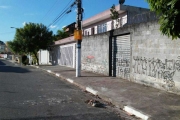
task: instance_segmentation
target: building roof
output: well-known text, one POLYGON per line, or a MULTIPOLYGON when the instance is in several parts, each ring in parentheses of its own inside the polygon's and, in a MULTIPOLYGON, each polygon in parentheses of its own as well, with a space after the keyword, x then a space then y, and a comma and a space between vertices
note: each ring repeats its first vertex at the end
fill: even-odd
MULTIPOLYGON (((85 20, 84 19, 82 23, 83 27, 85 27, 92 24, 99 22, 103 20, 108 19, 112 16, 109 15, 111 14, 110 9, 107 10, 96 15, 85 20)), ((116 9, 119 13, 120 14, 124 13, 128 11, 129 12, 138 13, 136 12, 141 13, 144 11, 151 11, 148 9, 139 7, 124 5, 118 5, 114 7, 116 8, 116 9)))
MULTIPOLYGON (((111 15, 110 9, 107 10, 95 15, 95 16, 89 18, 85 20, 83 20, 82 25, 83 23, 83 27, 85 27, 89 25, 93 24, 106 19, 110 18, 110 13, 111 15)), ((126 12, 124 10, 120 10, 120 5, 117 5, 116 8, 116 10, 118 10, 120 14, 126 12)))
POLYGON ((54 42, 54 45, 51 46, 57 45, 60 45, 70 43, 77 42, 74 40, 74 36, 70 36, 72 37, 65 38, 54 42))
POLYGON ((6 44, 2 41, 0 41, 0 45, 4 45, 6 44))

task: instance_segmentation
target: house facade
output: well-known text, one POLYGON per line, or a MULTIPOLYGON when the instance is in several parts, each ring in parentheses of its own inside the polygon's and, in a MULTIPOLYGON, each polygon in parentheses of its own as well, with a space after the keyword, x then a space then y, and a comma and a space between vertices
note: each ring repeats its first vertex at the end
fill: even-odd
POLYGON ((160 89, 171 92, 175 93, 180 94, 180 58, 179 56, 180 52, 180 48, 179 50, 180 44, 179 39, 175 41, 172 40, 166 36, 162 35, 159 29, 160 27, 157 20, 152 21, 135 24, 131 24, 113 31, 108 32, 100 34, 88 36, 83 36, 82 47, 82 58, 81 56, 82 64, 82 70, 87 70, 95 73, 122 78, 131 81, 160 89))
MULTIPOLYGON (((51 58, 49 54, 49 51, 47 50, 39 50, 38 52, 39 64, 42 65, 46 65, 51 64, 51 58)), ((30 64, 32 60, 31 56, 30 55, 29 58, 30 64)))
POLYGON ((74 22, 68 25, 63 28, 66 33, 70 36, 73 36, 74 35, 74 31, 76 26, 76 22, 74 22))
POLYGON ((6 52, 5 51, 6 46, 4 42, 0 41, 0 53, 2 52, 6 52))
POLYGON ((58 65, 70 67, 75 68, 75 58, 76 44, 73 36, 70 36, 70 37, 56 41, 55 40, 54 45, 49 46, 51 47, 50 55, 51 57, 51 61, 52 65, 58 65))
MULTIPOLYGON (((124 19, 117 29, 112 29, 116 26, 110 18, 110 12, 108 13, 109 10, 83 21, 83 32, 84 36, 82 41, 81 54, 81 64, 82 70, 90 71, 95 73, 122 78, 131 81, 175 93, 180 94, 180 56, 179 58, 180 50, 180 45, 179 40, 173 42, 169 37, 163 36, 159 30, 160 27, 157 21, 158 17, 147 9, 138 8, 129 6, 120 5, 119 7, 116 6, 121 14, 119 19, 124 19)), ((51 46, 53 49, 51 52, 52 60, 53 64, 62 65, 75 68, 75 60, 76 42, 72 36, 62 40, 57 41, 51 46)))
MULTIPOLYGON (((119 26, 116 26, 117 22, 116 20, 112 20, 110 16, 111 13, 109 9, 90 18, 83 21, 82 22, 83 35, 85 36, 89 36, 98 34, 113 30, 114 29, 116 29, 122 27, 128 23, 129 23, 132 21, 133 16, 149 11, 149 9, 142 8, 130 6, 118 5, 115 7, 118 12, 119 12, 118 25, 119 26), (131 15, 132 17, 128 17, 131 15)), ((52 50, 50 53, 50 54, 52 57, 52 64, 55 65, 64 65, 66 66, 75 68, 75 61, 76 41, 75 41, 73 36, 72 36, 75 29, 76 23, 72 23, 63 28, 70 36, 70 37, 54 42, 54 45, 51 46, 52 50)))
POLYGON ((144 21, 144 19, 138 20, 140 19, 135 19, 137 15, 143 15, 141 14, 149 12, 149 9, 137 7, 122 5, 117 5, 116 7, 115 5, 116 12, 117 10, 119 14, 119 18, 116 20, 112 20, 110 14, 111 14, 110 9, 109 9, 94 16, 90 18, 83 21, 82 23, 83 31, 83 35, 85 36, 98 34, 113 30, 114 29, 116 29, 122 27, 127 24, 130 24, 144 21))

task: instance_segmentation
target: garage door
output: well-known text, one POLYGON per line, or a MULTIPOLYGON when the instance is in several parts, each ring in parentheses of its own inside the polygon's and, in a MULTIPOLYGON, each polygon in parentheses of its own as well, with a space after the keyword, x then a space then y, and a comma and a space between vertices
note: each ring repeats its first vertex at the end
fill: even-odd
POLYGON ((130 35, 124 35, 115 37, 114 38, 112 41, 112 75, 118 77, 125 79, 130 79, 130 62, 131 56, 130 39, 130 35))
POLYGON ((68 44, 70 45, 66 45, 60 46, 60 55, 59 64, 61 65, 70 67, 75 68, 75 44, 68 44))

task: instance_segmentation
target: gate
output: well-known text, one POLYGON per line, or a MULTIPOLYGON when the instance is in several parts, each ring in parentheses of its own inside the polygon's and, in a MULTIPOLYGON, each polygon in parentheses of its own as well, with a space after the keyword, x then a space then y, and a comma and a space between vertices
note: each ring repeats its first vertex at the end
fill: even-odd
POLYGON ((66 66, 70 67, 75 68, 75 44, 68 44, 70 45, 66 45, 60 46, 60 54, 59 65, 66 66))
POLYGON ((116 77, 121 77, 119 78, 128 79, 129 81, 130 77, 130 66, 131 54, 130 39, 130 35, 121 35, 123 36, 118 36, 114 37, 114 39, 112 41, 112 75, 116 77))

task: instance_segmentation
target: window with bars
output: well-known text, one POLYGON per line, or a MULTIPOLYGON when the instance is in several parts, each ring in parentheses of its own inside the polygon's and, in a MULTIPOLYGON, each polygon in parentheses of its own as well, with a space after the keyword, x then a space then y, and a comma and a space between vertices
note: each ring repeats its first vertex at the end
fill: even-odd
POLYGON ((98 25, 97 29, 97 33, 102 33, 107 31, 107 23, 99 25, 98 25))

